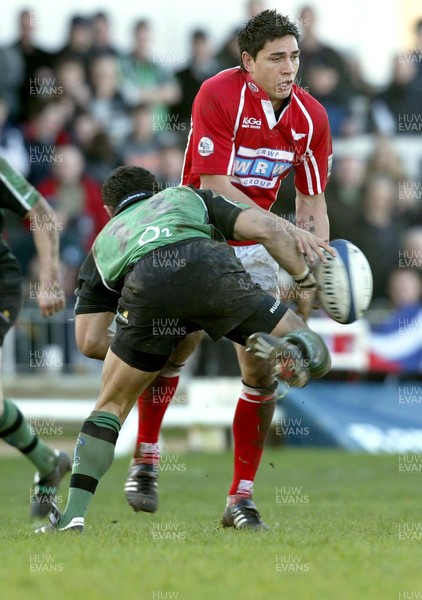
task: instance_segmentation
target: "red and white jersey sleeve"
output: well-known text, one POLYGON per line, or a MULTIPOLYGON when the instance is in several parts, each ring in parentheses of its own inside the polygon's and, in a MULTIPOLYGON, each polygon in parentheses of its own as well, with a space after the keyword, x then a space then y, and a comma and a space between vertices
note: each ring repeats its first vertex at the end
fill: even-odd
POLYGON ((189 183, 199 188, 199 174, 230 175, 234 149, 234 135, 236 127, 236 120, 239 109, 239 102, 243 92, 239 88, 239 79, 235 74, 238 69, 231 69, 222 73, 226 75, 223 79, 225 84, 221 90, 217 78, 212 78, 204 82, 194 101, 192 109, 192 125, 185 160, 182 184, 189 183), (233 84, 236 89, 227 92, 233 84), (233 78, 225 74, 230 75, 230 71, 233 71, 233 78))

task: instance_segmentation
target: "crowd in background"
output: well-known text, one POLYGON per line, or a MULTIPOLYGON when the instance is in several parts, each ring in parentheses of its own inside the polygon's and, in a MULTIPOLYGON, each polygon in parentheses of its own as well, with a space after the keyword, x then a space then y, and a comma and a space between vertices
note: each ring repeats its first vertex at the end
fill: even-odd
MULTIPOLYGON (((221 48, 216 48, 209 33, 202 29, 191 32, 189 56, 181 58, 175 68, 165 56, 154 53, 154 23, 142 19, 133 23, 132 49, 123 54, 113 40, 113 28, 107 14, 75 15, 69 22, 67 39, 57 52, 48 52, 34 43, 35 29, 30 9, 19 13, 19 35, 14 43, 0 48, 0 153, 44 195, 56 211, 61 232, 61 258, 68 303, 72 304, 78 269, 95 236, 108 219, 101 202, 101 184, 112 169, 120 164, 141 165, 157 174, 163 186, 176 185, 179 181, 189 128, 191 105, 202 82, 219 71, 240 64, 234 31, 221 48)), ((413 49, 404 49, 394 61, 389 82, 381 90, 364 79, 359 61, 326 44, 318 35, 317 13, 307 5, 299 13, 301 61, 297 82, 322 103, 328 113, 334 141, 370 134, 377 140, 368 160, 355 151, 334 159, 332 178, 326 192, 332 238, 346 238, 356 243, 367 256, 374 273, 374 308, 393 306, 403 302, 421 302, 422 230, 422 211, 421 172, 411 175, 406 168, 406 155, 398 153, 393 144, 394 135, 405 135, 412 139, 422 132, 416 115, 420 114, 422 91, 422 19, 415 24, 415 43, 413 49), (409 285, 405 286, 397 273, 411 270, 409 285), (397 291, 404 287, 409 291, 406 298, 397 291)), ((8 238, 29 279, 35 268, 31 235, 19 222, 8 217, 8 238)), ((294 180, 290 175, 282 184, 274 211, 287 217, 294 213, 294 180)), ((251 0, 245 19, 267 7, 257 0, 251 0)))

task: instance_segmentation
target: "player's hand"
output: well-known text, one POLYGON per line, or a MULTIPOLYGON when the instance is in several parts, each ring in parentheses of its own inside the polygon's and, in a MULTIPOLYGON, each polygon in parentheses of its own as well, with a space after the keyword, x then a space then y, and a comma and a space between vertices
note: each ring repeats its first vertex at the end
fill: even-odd
POLYGON ((301 253, 305 255, 311 267, 315 265, 316 261, 320 260, 325 263, 327 260, 323 250, 326 251, 334 257, 336 254, 335 250, 325 241, 312 233, 296 227, 293 230, 289 231, 290 235, 294 238, 298 249, 301 253))
POLYGON ((41 313, 44 317, 48 317, 65 308, 65 294, 60 284, 57 280, 39 280, 39 288, 37 291, 37 300, 41 313))
POLYGON ((306 323, 313 309, 318 306, 317 285, 316 279, 310 270, 309 273, 305 280, 300 283, 294 283, 293 290, 293 299, 297 306, 296 312, 306 323))

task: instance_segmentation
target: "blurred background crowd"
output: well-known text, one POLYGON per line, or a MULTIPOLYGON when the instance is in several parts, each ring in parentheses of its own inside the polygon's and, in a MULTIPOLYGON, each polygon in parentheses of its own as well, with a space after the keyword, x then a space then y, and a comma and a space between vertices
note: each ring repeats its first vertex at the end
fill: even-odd
MULTIPOLYGON (((67 38, 56 51, 46 50, 35 43, 35 28, 29 8, 18 14, 18 35, 13 44, 0 47, 0 153, 44 195, 57 212, 60 230, 62 271, 68 306, 73 304, 78 270, 95 236, 108 219, 101 202, 101 184, 112 169, 119 165, 141 165, 157 174, 163 186, 178 184, 188 135, 192 102, 202 82, 219 71, 240 64, 234 31, 221 47, 216 47, 207 29, 192 30, 190 37, 190 55, 175 69, 154 52, 154 22, 142 18, 133 22, 131 50, 123 53, 114 40, 111 20, 106 12, 74 15, 68 24, 67 38)), ((334 143, 333 173, 326 194, 332 238, 346 238, 357 244, 367 256, 374 274, 374 297, 368 317, 377 326, 404 306, 421 306, 422 296, 422 161, 421 125, 422 71, 422 17, 414 23, 414 42, 411 48, 403 48, 391 66, 390 80, 381 88, 366 80, 358 60, 325 43, 318 34, 318 14, 312 6, 303 6, 298 14, 301 33, 301 65, 296 81, 322 103, 328 112, 334 143)), ((31 233, 18 220, 8 216, 7 235, 29 281, 35 278, 36 267, 31 233)), ((273 210, 287 218, 294 216, 294 179, 290 175, 283 183, 273 210)), ((267 7, 259 0, 247 2, 247 15, 239 23, 267 7)), ((34 304, 27 293, 28 305, 34 304)))

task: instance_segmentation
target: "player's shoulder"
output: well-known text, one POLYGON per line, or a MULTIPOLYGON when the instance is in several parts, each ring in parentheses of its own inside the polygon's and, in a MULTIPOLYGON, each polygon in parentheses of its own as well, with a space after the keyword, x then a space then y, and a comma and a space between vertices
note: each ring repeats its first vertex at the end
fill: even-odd
POLYGON ((302 110, 305 109, 313 120, 324 121, 328 121, 328 116, 326 110, 322 104, 311 95, 308 91, 296 84, 294 84, 293 89, 293 97, 299 105, 302 110))
POLYGON ((223 100, 229 96, 232 96, 241 90, 245 82, 240 67, 235 67, 224 70, 204 81, 199 91, 203 94, 208 94, 215 93, 223 100))

